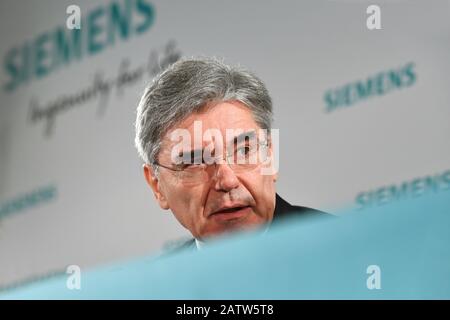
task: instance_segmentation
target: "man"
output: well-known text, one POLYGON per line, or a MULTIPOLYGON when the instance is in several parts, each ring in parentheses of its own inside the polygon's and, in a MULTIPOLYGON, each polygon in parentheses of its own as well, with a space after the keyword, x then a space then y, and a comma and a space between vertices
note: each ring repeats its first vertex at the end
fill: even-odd
POLYGON ((322 212, 302 207, 291 206, 276 193, 275 184, 278 176, 274 159, 274 141, 271 134, 272 114, 272 102, 264 83, 251 73, 241 68, 232 67, 214 59, 189 59, 176 62, 156 77, 143 94, 137 112, 135 144, 144 163, 144 175, 160 207, 165 210, 170 209, 181 224, 190 231, 194 238, 182 247, 200 247, 208 238, 235 231, 265 227, 282 217, 292 215, 318 215, 322 212))

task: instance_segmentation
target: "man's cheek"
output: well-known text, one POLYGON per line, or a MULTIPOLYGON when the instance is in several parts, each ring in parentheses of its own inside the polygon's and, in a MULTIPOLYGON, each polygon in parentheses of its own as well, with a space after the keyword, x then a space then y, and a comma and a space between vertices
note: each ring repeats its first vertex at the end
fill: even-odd
POLYGON ((202 206, 202 197, 201 192, 195 189, 185 190, 187 189, 185 189, 181 191, 183 192, 179 192, 177 196, 179 200, 179 202, 183 203, 184 209, 188 208, 189 212, 193 213, 198 211, 202 206))
POLYGON ((266 193, 268 191, 267 188, 272 189, 274 185, 275 180, 274 179, 275 176, 273 175, 260 175, 259 177, 259 181, 263 187, 266 193))

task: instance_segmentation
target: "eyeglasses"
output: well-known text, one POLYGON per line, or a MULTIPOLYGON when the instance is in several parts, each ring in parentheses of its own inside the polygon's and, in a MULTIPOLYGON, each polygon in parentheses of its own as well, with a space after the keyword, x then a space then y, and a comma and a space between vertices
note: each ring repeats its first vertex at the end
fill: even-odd
MULTIPOLYGON (((227 165, 237 174, 252 171, 267 161, 268 140, 257 143, 256 142, 240 146, 235 146, 232 153, 226 155, 225 160, 227 165)), ((192 185, 204 183, 210 180, 212 167, 223 163, 224 157, 220 156, 208 159, 210 163, 201 162, 201 163, 186 163, 173 167, 166 166, 161 164, 156 161, 153 162, 154 165, 173 171, 184 185, 192 185)))

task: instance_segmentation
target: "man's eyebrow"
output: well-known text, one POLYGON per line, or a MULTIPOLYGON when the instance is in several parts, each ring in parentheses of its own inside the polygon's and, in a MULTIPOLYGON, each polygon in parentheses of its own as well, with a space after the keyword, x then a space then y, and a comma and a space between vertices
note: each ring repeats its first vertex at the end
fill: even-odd
POLYGON ((203 147, 202 149, 196 149, 189 151, 185 151, 187 152, 180 151, 178 155, 179 157, 183 157, 185 154, 189 154, 190 152, 190 159, 195 159, 196 156, 201 158, 203 153, 203 149, 204 151, 203 147))
POLYGON ((247 136, 249 140, 255 137, 256 133, 255 134, 255 130, 251 130, 251 131, 244 132, 236 136, 229 141, 228 142, 229 145, 232 141, 235 145, 236 144, 239 142, 244 141, 246 140, 244 140, 247 136))
MULTIPOLYGON (((255 130, 249 130, 251 131, 244 132, 238 135, 231 139, 228 143, 228 146, 232 141, 235 145, 239 142, 245 141, 245 137, 248 137, 248 139, 253 139, 256 135, 255 130)), ((200 148, 202 149, 196 149, 189 151, 180 151, 178 155, 179 157, 183 157, 186 153, 189 154, 190 152, 190 158, 191 160, 196 158, 196 156, 201 158, 203 154, 204 150, 204 148, 200 148)))

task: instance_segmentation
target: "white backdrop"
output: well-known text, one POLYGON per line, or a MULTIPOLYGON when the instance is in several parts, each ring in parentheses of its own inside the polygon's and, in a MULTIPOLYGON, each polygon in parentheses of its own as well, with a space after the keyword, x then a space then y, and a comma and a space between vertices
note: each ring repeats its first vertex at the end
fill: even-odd
MULTIPOLYGON (((418 196, 423 190, 437 192, 450 189, 450 89, 450 5, 448 1, 380 1, 382 29, 369 31, 366 26, 366 7, 373 2, 357 1, 196 1, 115 0, 124 13, 126 3, 130 3, 134 18, 127 39, 121 39, 117 32, 114 44, 108 44, 96 54, 89 54, 85 48, 80 59, 54 68, 43 78, 32 77, 9 92, 3 86, 12 80, 6 57, 16 47, 13 65, 27 71, 19 57, 30 48, 34 55, 38 50, 30 44, 39 42, 43 34, 53 35, 56 28, 65 26, 67 5, 79 4, 84 19, 100 8, 103 16, 96 21, 103 28, 98 39, 106 43, 110 9, 113 1, 27 1, 5 0, 0 5, 1 60, 0 121, 0 287, 62 270, 71 264, 87 267, 155 252, 167 241, 188 236, 168 211, 161 211, 143 178, 141 164, 133 145, 135 110, 142 91, 156 70, 154 61, 166 62, 179 56, 205 55, 225 58, 225 62, 247 66, 265 81, 274 101, 275 127, 280 129, 280 178, 277 183, 278 193, 291 203, 331 211, 341 207, 359 205, 358 196, 367 204, 370 196, 376 195, 376 205, 392 200, 387 191, 394 186, 412 185, 406 196, 418 196), (344 94, 373 78, 387 83, 385 90, 327 112, 327 92, 344 94), (139 4, 152 8, 155 18, 141 34, 134 31, 144 21, 142 13, 136 10, 139 4), (55 114, 52 123, 42 114, 56 103, 66 106, 55 114), (396 87, 392 83, 407 64, 412 64, 410 74, 401 74, 402 83, 396 87), (431 178, 433 188, 426 187, 431 178)), ((85 37, 88 26, 83 19, 81 32, 85 37)), ((47 52, 52 55, 51 40, 47 40, 47 52)))

